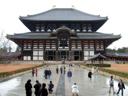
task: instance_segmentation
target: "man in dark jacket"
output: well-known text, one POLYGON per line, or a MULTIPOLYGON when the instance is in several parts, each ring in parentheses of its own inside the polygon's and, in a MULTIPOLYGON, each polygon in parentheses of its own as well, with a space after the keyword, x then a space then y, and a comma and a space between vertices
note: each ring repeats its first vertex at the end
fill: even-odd
POLYGON ((119 83, 118 84, 118 88, 119 88, 117 93, 118 95, 121 89, 122 92, 122 94, 121 92, 122 96, 123 96, 123 90, 124 88, 125 90, 125 86, 122 80, 120 79, 119 83))
POLYGON ((36 80, 36 84, 34 85, 35 91, 35 96, 40 96, 40 93, 41 85, 38 80, 36 80))
POLYGON ((52 94, 54 86, 54 84, 52 82, 51 80, 48 86, 49 93, 52 94))
POLYGON ((48 74, 48 79, 52 79, 51 78, 52 73, 50 69, 49 68, 48 72, 47 76, 48 74))
POLYGON ((26 83, 25 85, 26 95, 27 96, 32 96, 32 86, 30 78, 26 83))
POLYGON ((90 70, 88 73, 88 77, 90 78, 91 81, 92 76, 92 72, 90 70))
POLYGON ((48 92, 46 88, 45 89, 46 85, 45 83, 42 84, 41 95, 39 96, 48 96, 48 92))
POLYGON ((46 80, 48 75, 48 70, 46 70, 48 69, 44 70, 44 76, 46 80))

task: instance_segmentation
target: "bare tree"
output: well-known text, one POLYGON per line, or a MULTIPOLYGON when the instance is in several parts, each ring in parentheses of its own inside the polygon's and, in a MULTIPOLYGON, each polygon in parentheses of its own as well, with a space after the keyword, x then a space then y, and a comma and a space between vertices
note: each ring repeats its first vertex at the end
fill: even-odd
POLYGON ((8 52, 11 52, 10 40, 9 40, 5 37, 6 36, 6 34, 4 35, 4 32, 1 32, 1 34, 0 34, 0 61, 3 61, 4 59, 6 61, 9 60, 8 56, 9 57, 8 52), (5 59, 6 59, 6 60, 5 59))

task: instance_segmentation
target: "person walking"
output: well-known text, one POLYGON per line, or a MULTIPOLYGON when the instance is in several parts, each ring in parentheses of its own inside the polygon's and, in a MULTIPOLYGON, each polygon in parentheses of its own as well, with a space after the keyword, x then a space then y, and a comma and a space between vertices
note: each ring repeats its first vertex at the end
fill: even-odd
POLYGON ((88 79, 89 77, 91 81, 92 76, 92 72, 90 70, 88 73, 88 79))
POLYGON ((49 68, 47 75, 48 79, 52 79, 51 78, 52 73, 50 69, 49 68))
POLYGON ((48 70, 46 68, 44 71, 44 76, 46 80, 48 75, 48 70))
POLYGON ((32 96, 32 88, 31 79, 28 79, 28 80, 25 84, 26 96, 32 96))
POLYGON ((114 83, 113 76, 110 76, 109 85, 109 93, 111 93, 111 88, 113 92, 113 94, 115 94, 114 87, 114 83))
POLYGON ((43 82, 41 90, 41 95, 39 96, 48 96, 48 92, 46 86, 45 82, 44 84, 43 82))
POLYGON ((72 96, 79 96, 78 93, 79 95, 79 91, 78 86, 75 82, 72 86, 72 96))
POLYGON ((119 83, 118 84, 118 88, 119 88, 117 93, 118 95, 121 89, 122 93, 121 91, 122 96, 123 96, 123 91, 125 88, 125 86, 122 80, 120 79, 119 83))
POLYGON ((52 94, 54 86, 54 84, 52 82, 51 80, 48 86, 49 93, 52 94))
POLYGON ((34 85, 35 91, 35 96, 40 96, 40 92, 41 86, 40 82, 37 80, 36 79, 36 84, 34 85))
POLYGON ((67 76, 69 80, 70 83, 71 81, 72 73, 70 69, 69 69, 67 73, 67 76))
POLYGON ((59 71, 58 66, 56 69, 56 72, 58 75, 59 71))
POLYGON ((66 72, 66 67, 64 65, 63 69, 64 75, 66 72))
POLYGON ((34 78, 35 71, 33 67, 32 70, 32 75, 34 78))
POLYGON ((71 78, 72 77, 72 73, 70 69, 69 70, 67 73, 67 77, 71 78))
POLYGON ((61 75, 63 72, 63 68, 61 66, 60 69, 61 75))
POLYGON ((38 69, 36 67, 35 70, 35 74, 37 78, 38 73, 38 69))

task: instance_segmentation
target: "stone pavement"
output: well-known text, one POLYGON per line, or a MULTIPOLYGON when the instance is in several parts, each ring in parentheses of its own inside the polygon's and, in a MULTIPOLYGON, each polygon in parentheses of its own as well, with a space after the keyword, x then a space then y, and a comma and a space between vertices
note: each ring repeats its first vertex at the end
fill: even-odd
MULTIPOLYGON (((114 94, 109 94, 108 89, 109 91, 109 77, 103 76, 97 73, 96 73, 92 76, 92 80, 91 81, 88 77, 88 70, 82 69, 83 68, 78 68, 78 65, 77 67, 73 67, 69 69, 72 70, 73 75, 70 81, 69 78, 65 78, 65 82, 66 82, 65 84, 66 88, 64 89, 66 89, 65 93, 66 95, 64 96, 72 96, 71 91, 71 87, 74 82, 77 83, 78 87, 79 85, 79 96, 117 96, 116 94, 112 95, 114 94)), ((115 92, 117 92, 118 88, 118 83, 115 79, 114 82, 115 88, 115 92)), ((126 89, 124 91, 124 96, 128 96, 128 86, 125 84, 126 89)), ((120 94, 119 96, 121 96, 120 94)))
MULTIPOLYGON (((87 76, 88 72, 89 71, 84 69, 77 67, 79 66, 72 67, 66 66, 66 74, 56 74, 56 70, 55 70, 57 66, 65 66, 63 65, 52 65, 48 67, 45 67, 38 69, 38 76, 33 78, 31 73, 27 73, 23 75, 16 77, 7 81, 1 82, 0 85, 0 96, 25 96, 25 91, 24 86, 26 82, 28 79, 32 79, 32 84, 34 85, 36 80, 39 80, 42 84, 44 81, 47 85, 48 86, 49 81, 52 80, 54 84, 55 88, 54 86, 53 94, 48 95, 50 96, 72 96, 71 91, 71 87, 74 82, 76 82, 79 87, 79 92, 80 90, 79 96, 115 96, 117 95, 109 94, 108 91, 109 87, 108 85, 109 77, 106 77, 99 74, 94 74, 92 80, 89 80, 87 76), (43 73, 45 69, 49 69, 49 67, 52 71, 52 76, 50 80, 46 80, 44 77, 43 73), (72 77, 70 78, 67 77, 67 71, 70 69, 72 72, 72 77)), ((124 96, 128 96, 128 87, 126 83, 126 89, 124 91, 124 96)), ((117 88, 117 83, 118 83, 115 79, 114 84, 115 82, 115 90, 117 93, 118 86, 117 88)), ((34 96, 34 87, 33 89, 33 96, 34 96)), ((119 96, 121 96, 120 94, 119 96)))
MULTIPOLYGON (((45 67, 38 69, 38 76, 36 77, 32 77, 31 71, 30 73, 25 73, 27 74, 21 75, 19 76, 6 81, 0 83, 0 96, 25 96, 25 90, 24 86, 27 80, 30 79, 32 80, 32 85, 34 85, 36 80, 39 80, 41 84, 42 83, 46 83, 48 88, 49 81, 52 80, 55 85, 54 86, 54 91, 53 89, 54 93, 52 94, 55 94, 55 90, 56 90, 59 78, 60 75, 55 73, 55 70, 56 66, 52 66, 48 67, 45 67), (50 68, 52 72, 52 74, 51 79, 46 79, 44 78, 44 74, 43 74, 45 69, 49 69, 50 68)), ((33 95, 31 96, 34 96, 34 87, 33 90, 33 95)))
POLYGON ((65 96, 65 78, 64 74, 61 74, 59 80, 58 85, 56 91, 55 96, 65 96))

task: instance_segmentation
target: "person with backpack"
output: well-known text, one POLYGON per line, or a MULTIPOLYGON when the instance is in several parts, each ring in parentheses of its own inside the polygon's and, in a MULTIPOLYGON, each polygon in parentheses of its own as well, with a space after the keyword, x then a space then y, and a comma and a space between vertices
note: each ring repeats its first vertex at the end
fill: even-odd
POLYGON ((54 86, 54 84, 52 82, 51 80, 48 86, 49 93, 52 94, 54 86))
POLYGON ((113 76, 110 76, 109 85, 109 93, 111 93, 111 88, 113 90, 113 94, 115 94, 114 87, 114 83, 113 76))
POLYGON ((117 93, 118 95, 121 89, 122 93, 121 91, 122 96, 123 96, 123 91, 125 88, 125 86, 122 80, 120 79, 119 83, 118 84, 118 88, 119 88, 117 93))

